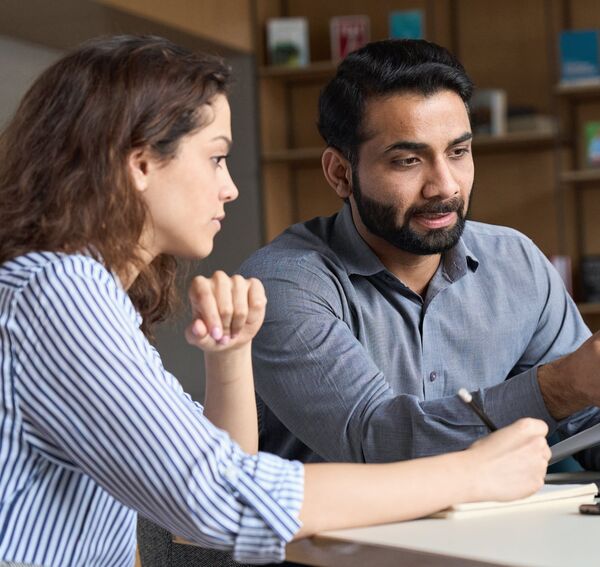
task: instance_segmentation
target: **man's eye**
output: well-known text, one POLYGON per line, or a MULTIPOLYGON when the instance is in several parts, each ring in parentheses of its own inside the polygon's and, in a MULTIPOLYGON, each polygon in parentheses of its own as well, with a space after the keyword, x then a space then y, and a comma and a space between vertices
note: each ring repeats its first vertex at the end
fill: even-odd
POLYGON ((470 153, 470 148, 464 147, 460 147, 462 148, 457 148, 452 151, 452 156, 455 157, 462 157, 470 153))
POLYGON ((396 158, 391 162, 395 165, 403 167, 413 166, 419 162, 419 159, 416 157, 408 157, 406 158, 396 158))

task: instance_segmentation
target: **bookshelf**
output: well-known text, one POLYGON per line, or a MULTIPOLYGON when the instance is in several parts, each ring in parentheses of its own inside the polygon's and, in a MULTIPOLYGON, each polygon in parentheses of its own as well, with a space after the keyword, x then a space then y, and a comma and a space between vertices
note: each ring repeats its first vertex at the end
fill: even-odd
MULTIPOLYGON (((570 200, 571 218, 564 223, 572 225, 572 237, 574 241, 574 257, 578 266, 584 254, 600 254, 600 234, 596 214, 600 209, 600 168, 589 167, 586 163, 584 142, 582 133, 585 122, 591 119, 600 120, 600 81, 595 82, 558 84, 555 90, 558 99, 563 135, 569 142, 565 147, 567 155, 565 159, 561 160, 560 181, 565 202, 570 200)), ((591 326, 598 328, 600 321, 600 303, 578 303, 580 311, 588 321, 592 321, 591 326)), ((576 297, 583 297, 582 285, 576 279, 577 289, 576 297)))
MULTIPOLYGON (((371 17, 371 39, 384 39, 387 35, 387 14, 396 9, 419 9, 425 12, 426 37, 447 47, 459 57, 479 88, 503 88, 507 93, 509 105, 531 107, 541 114, 553 115, 563 127, 559 132, 539 131, 511 132, 503 136, 476 136, 472 145, 477 169, 471 217, 481 221, 514 227, 532 238, 546 255, 566 254, 572 257, 576 287, 581 243, 597 240, 600 254, 600 238, 588 222, 579 222, 597 211, 600 216, 600 191, 600 170, 583 169, 576 157, 581 151, 578 129, 588 110, 579 115, 578 107, 597 107, 600 119, 600 83, 574 86, 558 85, 557 40, 560 30, 570 27, 600 27, 600 7, 592 0, 507 0, 501 3, 482 3, 475 0, 355 0, 351 3, 339 0, 322 3, 294 0, 256 0, 257 66, 261 128, 261 159, 264 212, 264 239, 270 240, 290 224, 318 215, 328 215, 338 210, 340 202, 322 178, 320 159, 323 145, 316 128, 317 100, 320 89, 335 72, 335 64, 329 61, 329 19, 335 15, 365 14, 371 17), (265 66, 264 25, 267 17, 298 16, 308 18, 312 64, 297 70, 265 66)), ((600 328, 600 311, 599 307, 580 304, 580 309, 593 328, 600 328)))

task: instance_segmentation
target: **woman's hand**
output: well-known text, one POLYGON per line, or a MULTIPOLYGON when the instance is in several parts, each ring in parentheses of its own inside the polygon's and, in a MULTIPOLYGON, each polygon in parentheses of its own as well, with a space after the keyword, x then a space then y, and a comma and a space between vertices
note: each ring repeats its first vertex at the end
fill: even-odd
POLYGON ((471 458, 472 486, 469 496, 469 501, 482 500, 506 501, 527 496, 538 490, 543 484, 547 466, 551 453, 545 438, 549 429, 545 423, 537 419, 525 418, 495 432, 490 435, 475 442, 466 452, 471 458))
POLYGON ((192 280, 188 293, 192 309, 193 322, 187 327, 185 334, 187 342, 208 352, 215 352, 237 348, 250 342, 258 331, 264 319, 266 298, 262 283, 256 278, 246 279, 239 275, 229 276, 222 271, 216 271, 210 279, 199 275, 192 280))

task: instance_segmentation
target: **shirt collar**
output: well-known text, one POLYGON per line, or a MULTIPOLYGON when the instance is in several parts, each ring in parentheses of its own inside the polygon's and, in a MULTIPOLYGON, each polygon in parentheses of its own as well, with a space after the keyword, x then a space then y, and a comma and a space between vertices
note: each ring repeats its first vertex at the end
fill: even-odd
MULTIPOLYGON (((354 224, 349 204, 345 203, 335 220, 331 242, 331 247, 340 259, 349 275, 369 276, 387 270, 383 264, 359 234, 354 224)), ((450 250, 444 254, 443 263, 443 272, 451 281, 455 281, 466 274, 467 270, 476 271, 479 264, 478 260, 468 248, 462 236, 456 245, 450 250)))

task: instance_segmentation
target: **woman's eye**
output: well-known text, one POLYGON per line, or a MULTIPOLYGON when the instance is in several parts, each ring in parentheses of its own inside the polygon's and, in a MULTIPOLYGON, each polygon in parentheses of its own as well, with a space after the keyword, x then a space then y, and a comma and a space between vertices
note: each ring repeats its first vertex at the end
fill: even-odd
POLYGON ((219 166, 220 166, 222 162, 223 162, 227 159, 228 155, 222 155, 218 156, 215 156, 212 158, 216 165, 219 166))

